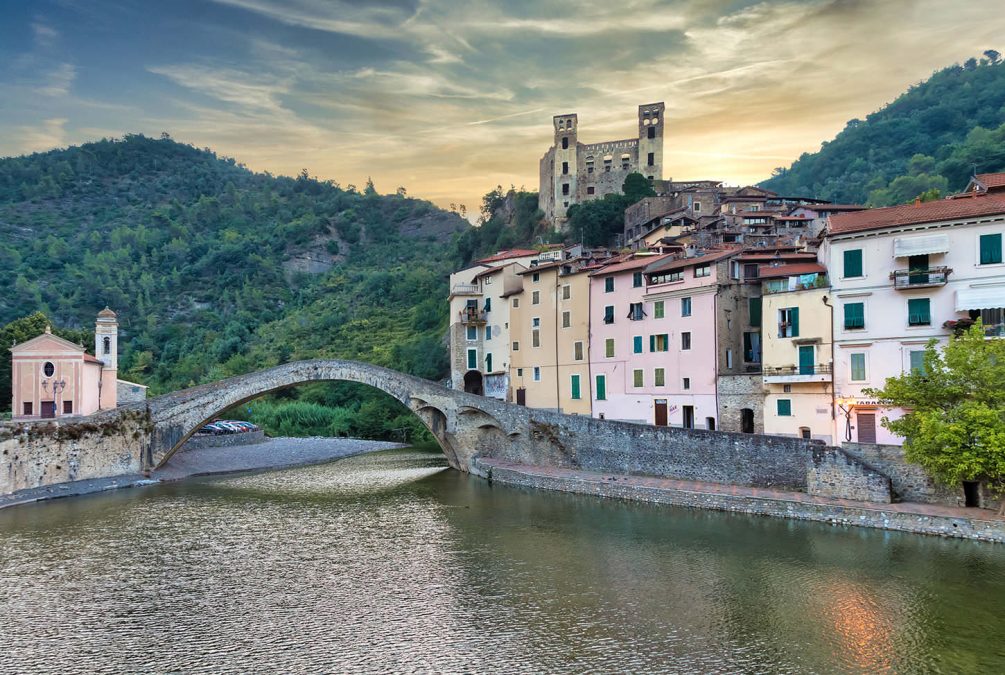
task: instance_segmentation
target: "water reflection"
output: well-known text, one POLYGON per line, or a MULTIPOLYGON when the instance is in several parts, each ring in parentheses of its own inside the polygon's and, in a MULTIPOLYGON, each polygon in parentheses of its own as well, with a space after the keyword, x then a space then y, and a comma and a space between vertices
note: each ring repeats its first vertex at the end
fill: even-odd
POLYGON ((392 452, 344 460, 330 465, 120 492, 0 511, 0 643, 5 647, 0 671, 253 671, 702 672, 1001 671, 1005 622, 998 610, 1005 597, 1005 551, 996 546, 921 537, 509 489, 445 470, 442 458, 415 452, 392 452))

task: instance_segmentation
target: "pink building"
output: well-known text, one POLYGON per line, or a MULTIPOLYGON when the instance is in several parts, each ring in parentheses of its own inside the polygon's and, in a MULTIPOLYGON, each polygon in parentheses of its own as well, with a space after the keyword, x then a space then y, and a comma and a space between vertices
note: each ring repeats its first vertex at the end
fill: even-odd
POLYGON ((12 358, 12 411, 14 420, 52 419, 61 417, 89 415, 100 410, 111 409, 117 406, 119 395, 118 391, 121 386, 129 398, 143 400, 147 387, 117 380, 117 339, 118 327, 116 315, 106 307, 98 315, 95 332, 95 350, 97 357, 87 354, 85 348, 52 334, 48 327, 43 334, 11 348, 12 358))
POLYGON ((591 324, 590 351, 594 390, 593 414, 597 417, 664 426, 680 426, 692 428, 716 428, 716 330, 715 311, 717 283, 716 261, 736 252, 718 252, 701 256, 676 258, 668 255, 637 255, 626 261, 610 265, 592 274, 590 297, 591 324))

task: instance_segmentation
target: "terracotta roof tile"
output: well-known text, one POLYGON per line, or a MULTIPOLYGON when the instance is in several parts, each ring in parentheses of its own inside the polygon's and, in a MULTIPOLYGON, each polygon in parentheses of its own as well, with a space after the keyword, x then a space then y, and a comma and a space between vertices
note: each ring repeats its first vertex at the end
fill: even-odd
POLYGON ((668 255, 645 255, 632 258, 626 261, 606 266, 595 272, 591 273, 591 276, 599 276, 618 273, 643 268, 657 261, 668 257, 668 255))
POLYGON ((976 179, 982 184, 988 188, 1005 187, 1005 172, 1001 173, 991 173, 977 174, 976 179))
POLYGON ((511 258, 524 257, 538 255, 539 252, 535 250, 525 249, 512 249, 498 252, 491 256, 476 261, 474 262, 481 263, 494 262, 511 258))
POLYGON ((712 263, 740 252, 739 248, 735 249, 712 251, 700 256, 685 258, 680 258, 660 261, 647 267, 645 271, 648 273, 661 272, 685 268, 697 265, 712 263))
POLYGON ((1005 196, 990 194, 957 199, 949 199, 845 213, 836 214, 830 217, 828 234, 833 235, 915 224, 1000 214, 1005 214, 1005 196))

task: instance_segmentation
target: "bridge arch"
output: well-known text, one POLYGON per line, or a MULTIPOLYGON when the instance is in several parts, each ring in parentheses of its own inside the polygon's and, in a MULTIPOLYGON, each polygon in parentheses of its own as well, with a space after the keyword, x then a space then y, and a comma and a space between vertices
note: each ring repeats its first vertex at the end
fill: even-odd
POLYGON ((311 382, 344 381, 366 385, 388 394, 414 413, 432 434, 453 468, 462 468, 452 436, 456 410, 449 398, 436 391, 439 385, 375 365, 343 360, 313 360, 294 362, 169 394, 149 401, 149 409, 152 423, 151 438, 144 464, 151 469, 160 467, 201 427, 225 410, 275 391, 311 382))

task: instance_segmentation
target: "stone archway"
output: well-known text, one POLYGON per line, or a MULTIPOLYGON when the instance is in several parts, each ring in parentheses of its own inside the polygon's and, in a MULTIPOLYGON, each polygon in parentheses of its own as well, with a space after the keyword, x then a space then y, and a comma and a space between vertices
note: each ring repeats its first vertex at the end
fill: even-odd
POLYGON ((463 375, 464 392, 481 396, 484 395, 484 379, 482 373, 476 370, 469 370, 463 375))

